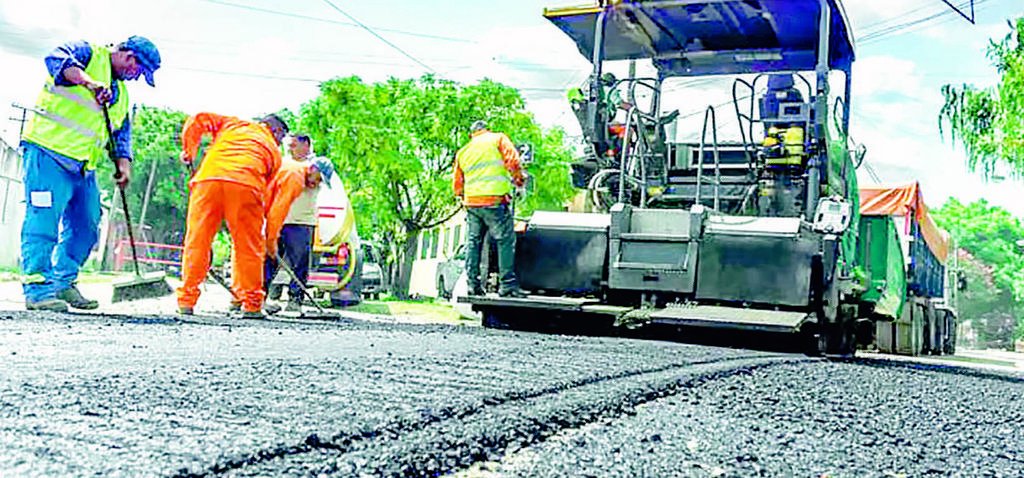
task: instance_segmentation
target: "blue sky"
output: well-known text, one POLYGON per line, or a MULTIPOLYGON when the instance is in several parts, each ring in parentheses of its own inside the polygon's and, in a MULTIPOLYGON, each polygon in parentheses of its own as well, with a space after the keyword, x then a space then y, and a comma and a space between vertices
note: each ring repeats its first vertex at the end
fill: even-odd
MULTIPOLYGON (((249 117, 284 107, 296 108, 317 94, 317 82, 336 76, 358 75, 370 81, 394 77, 415 77, 429 70, 463 83, 489 77, 520 88, 540 122, 578 130, 564 100, 564 90, 583 81, 590 67, 571 42, 541 16, 544 7, 580 4, 578 0, 524 0, 508 1, 448 0, 441 2, 378 0, 372 2, 331 0, 340 11, 324 0, 89 0, 0 0, 0 64, 5 65, 0 105, 8 113, 11 101, 32 104, 44 74, 41 57, 64 40, 82 38, 110 44, 135 33, 153 38, 163 53, 164 67, 156 74, 157 89, 137 82, 131 85, 134 102, 177 108, 189 112, 207 110, 249 117), (389 45, 357 26, 343 12, 369 26, 394 46, 389 45)), ((1007 33, 1006 19, 1024 14, 1020 0, 977 0, 977 26, 951 13, 880 38, 858 42, 858 59, 854 68, 852 138, 869 146, 867 162, 884 183, 921 180, 929 205, 938 206, 950 195, 968 201, 983 197, 1024 217, 1019 181, 985 182, 965 170, 962 152, 940 137, 935 119, 942 100, 938 89, 945 83, 991 85, 998 79, 982 53, 989 38, 1007 33)), ((870 33, 949 10, 940 0, 848 0, 844 2, 857 38, 868 38, 870 33)), ((713 98, 726 98, 728 83, 714 83, 678 93, 673 99, 682 112, 699 111, 713 98)), ((10 142, 17 134, 17 124, 6 120, 0 127, 0 136, 10 142)), ((861 182, 872 182, 873 178, 862 169, 861 182)))

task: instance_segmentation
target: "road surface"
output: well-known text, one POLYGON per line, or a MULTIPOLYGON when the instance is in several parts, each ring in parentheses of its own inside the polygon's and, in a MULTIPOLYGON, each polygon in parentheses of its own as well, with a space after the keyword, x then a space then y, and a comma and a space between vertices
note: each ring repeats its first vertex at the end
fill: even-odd
POLYGON ((210 316, 183 321, 173 316, 39 314, 13 311, 0 314, 0 476, 834 476, 1018 476, 1024 468, 1024 383, 1017 375, 878 361, 831 361, 787 354, 605 337, 573 337, 487 330, 477 327, 403 324, 346 320, 336 322, 242 321, 210 316))

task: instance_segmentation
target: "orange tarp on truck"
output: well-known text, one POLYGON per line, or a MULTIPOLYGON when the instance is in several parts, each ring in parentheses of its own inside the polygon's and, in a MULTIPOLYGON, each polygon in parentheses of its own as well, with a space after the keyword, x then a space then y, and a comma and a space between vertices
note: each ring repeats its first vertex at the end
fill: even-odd
MULTIPOLYGON (((950 241, 948 232, 939 228, 932 219, 924 202, 919 183, 915 182, 897 186, 861 186, 859 190, 860 204, 860 214, 870 216, 880 216, 885 215, 894 216, 915 217, 920 227, 920 231, 928 247, 940 262, 944 264, 947 259, 950 241)), ((904 226, 904 234, 908 234, 910 230, 909 219, 904 226)))

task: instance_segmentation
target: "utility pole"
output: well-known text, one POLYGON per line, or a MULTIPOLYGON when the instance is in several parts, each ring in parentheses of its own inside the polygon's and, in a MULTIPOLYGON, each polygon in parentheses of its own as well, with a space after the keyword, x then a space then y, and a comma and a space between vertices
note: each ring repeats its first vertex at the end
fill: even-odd
POLYGON ((152 160, 150 173, 148 179, 139 221, 139 227, 140 235, 144 241, 148 240, 145 233, 145 222, 147 213, 148 205, 149 204, 158 160, 155 158, 152 160))

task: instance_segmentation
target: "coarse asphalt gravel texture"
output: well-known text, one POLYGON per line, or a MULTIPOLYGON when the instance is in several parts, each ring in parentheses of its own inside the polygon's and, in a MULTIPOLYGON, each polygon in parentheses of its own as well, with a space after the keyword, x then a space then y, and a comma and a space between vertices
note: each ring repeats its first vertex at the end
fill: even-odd
POLYGON ((241 321, 223 318, 138 317, 0 312, 0 476, 584 476, 882 476, 1024 476, 1024 382, 1015 376, 868 361, 833 361, 776 353, 605 337, 574 337, 508 332, 461 326, 436 326, 359 322, 241 321))

